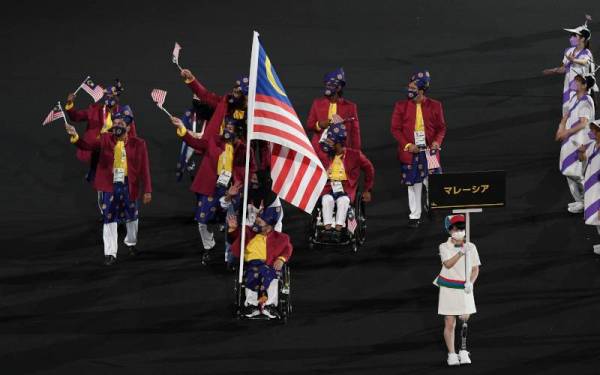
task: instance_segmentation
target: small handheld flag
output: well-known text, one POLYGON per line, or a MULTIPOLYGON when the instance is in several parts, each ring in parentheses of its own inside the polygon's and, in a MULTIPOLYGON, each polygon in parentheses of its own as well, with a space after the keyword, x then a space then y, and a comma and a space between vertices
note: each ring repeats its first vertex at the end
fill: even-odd
POLYGON ((104 90, 100 85, 96 85, 88 76, 88 79, 79 87, 81 88, 87 93, 91 96, 94 101, 94 102, 98 102, 104 95, 104 90))
POLYGON ((50 112, 46 117, 44 120, 42 125, 44 126, 48 124, 61 118, 65 119, 66 123, 66 119, 59 102, 50 112))
POLYGON ((163 107, 164 101, 165 103, 167 93, 165 90, 157 89, 153 89, 151 93, 151 96, 153 100, 160 109, 166 113, 169 117, 174 117, 163 107))
POLYGON ((183 70, 179 64, 179 58, 180 50, 182 49, 180 45, 176 42, 172 53, 172 62, 181 70, 183 70))

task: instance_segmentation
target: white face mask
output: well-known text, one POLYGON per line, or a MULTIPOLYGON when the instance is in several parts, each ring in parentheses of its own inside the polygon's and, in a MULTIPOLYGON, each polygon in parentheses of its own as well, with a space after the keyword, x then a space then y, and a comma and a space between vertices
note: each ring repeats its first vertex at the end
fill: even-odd
POLYGON ((451 234, 452 239, 459 241, 461 241, 465 238, 466 234, 466 231, 464 230, 459 230, 461 231, 456 231, 451 234))

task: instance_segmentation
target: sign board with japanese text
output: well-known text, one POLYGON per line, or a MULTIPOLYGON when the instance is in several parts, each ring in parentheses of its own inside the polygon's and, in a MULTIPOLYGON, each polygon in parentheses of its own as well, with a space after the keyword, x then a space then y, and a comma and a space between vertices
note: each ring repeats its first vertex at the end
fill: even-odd
POLYGON ((506 187, 506 171, 484 171, 482 172, 448 173, 440 174, 434 174, 429 176, 429 200, 431 209, 485 208, 500 207, 505 207, 506 187))

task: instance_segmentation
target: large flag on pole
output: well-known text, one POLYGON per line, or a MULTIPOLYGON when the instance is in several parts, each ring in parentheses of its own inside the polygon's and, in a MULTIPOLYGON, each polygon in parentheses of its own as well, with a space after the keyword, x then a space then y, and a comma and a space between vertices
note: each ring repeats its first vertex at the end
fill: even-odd
MULTIPOLYGON (((250 88, 255 87, 254 102, 248 104, 249 111, 248 120, 250 131, 250 138, 271 142, 272 146, 271 153, 271 175, 273 182, 272 190, 281 198, 307 212, 311 213, 327 181, 327 174, 310 141, 272 65, 270 60, 256 36, 254 42, 258 44, 258 49, 253 48, 253 54, 250 67, 256 69, 255 74, 250 73, 250 80, 255 77, 256 83, 250 82, 250 88)), ((251 94, 249 100, 253 99, 251 94)))

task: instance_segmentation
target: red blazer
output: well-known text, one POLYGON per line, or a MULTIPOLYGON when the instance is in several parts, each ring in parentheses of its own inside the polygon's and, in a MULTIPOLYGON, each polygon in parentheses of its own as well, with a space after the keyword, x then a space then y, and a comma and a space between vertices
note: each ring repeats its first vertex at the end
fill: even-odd
MULTIPOLYGON (((356 120, 345 123, 347 130, 347 138, 346 145, 351 148, 359 150, 361 149, 361 141, 360 130, 357 112, 357 108, 356 104, 343 98, 340 98, 337 103, 337 114, 344 119, 354 117, 356 120)), ((319 143, 323 130, 317 130, 316 125, 317 121, 327 121, 330 101, 327 97, 315 98, 312 104, 306 124, 307 128, 313 133, 311 142, 315 150, 319 150, 319 143)))
MULTIPOLYGON (((293 251, 293 247, 287 234, 275 231, 271 231, 267 236, 266 240, 267 254, 266 264, 270 266, 280 257, 283 257, 285 262, 289 262, 293 251)), ((232 252, 235 257, 239 259, 240 255, 241 232, 239 228, 230 234, 233 239, 232 252)), ((245 241, 247 246, 249 242, 257 233, 252 230, 248 227, 246 227, 246 234, 245 241)))
MULTIPOLYGON (((128 180, 130 199, 135 201, 139 196, 139 185, 144 184, 144 193, 150 193, 152 190, 148 154, 145 142, 143 139, 129 135, 125 145, 127 164, 128 180)), ((99 159, 96 174, 93 184, 95 189, 104 192, 113 192, 114 188, 113 183, 114 148, 116 143, 116 139, 112 133, 105 133, 89 142, 80 137, 75 144, 78 148, 89 151, 99 151, 99 159)))
POLYGON ((229 103, 227 99, 227 95, 220 96, 215 93, 209 91, 196 79, 187 84, 194 94, 198 96, 202 102, 206 103, 209 106, 214 109, 214 112, 207 124, 202 138, 209 138, 215 135, 220 135, 220 127, 224 118, 227 114, 229 110, 229 103))
MULTIPOLYGON (((211 137, 198 139, 193 137, 187 132, 182 138, 188 145, 196 150, 203 151, 204 155, 199 168, 192 183, 190 190, 197 193, 209 196, 213 195, 215 191, 218 179, 217 170, 218 161, 221 154, 225 149, 225 143, 218 134, 211 137)), ((234 147, 233 176, 233 182, 243 182, 245 171, 245 160, 246 148, 245 143, 239 141, 234 147)), ((252 155, 251 154, 250 167, 250 173, 255 173, 256 169, 254 166, 252 155)))
MULTIPOLYGON (((413 154, 403 150, 408 143, 414 144, 414 130, 416 114, 416 103, 412 100, 399 100, 395 105, 391 121, 391 133, 398 142, 397 153, 398 159, 404 164, 411 164, 413 154)), ((442 104, 438 101, 426 97, 422 103, 422 111, 425 128, 426 142, 428 146, 435 142, 441 146, 446 132, 446 124, 443 112, 442 104)), ((439 161, 440 151, 436 155, 439 161)))
MULTIPOLYGON (((371 191, 374 185, 374 180, 375 170, 373 165, 367 157, 359 150, 346 148, 343 158, 343 162, 347 178, 347 180, 342 183, 344 190, 352 202, 354 201, 355 197, 361 170, 365 171, 365 178, 364 187, 365 191, 371 191)), ((318 155, 324 167, 327 171, 333 160, 328 154, 319 149, 318 155)), ((321 195, 328 194, 332 191, 329 181, 325 186, 321 195)))
MULTIPOLYGON (((93 143, 95 139, 97 139, 104 124, 103 112, 104 104, 94 103, 87 108, 82 110, 78 110, 73 107, 70 109, 65 111, 70 120, 74 122, 78 122, 87 121, 87 126, 82 138, 83 140, 89 143, 93 143)), ((78 147, 76 154, 77 158, 82 162, 89 163, 91 159, 91 151, 80 149, 78 147)), ((137 137, 135 123, 132 122, 129 134, 130 136, 137 137)), ((118 104, 116 108, 113 112, 119 109, 118 104)))

